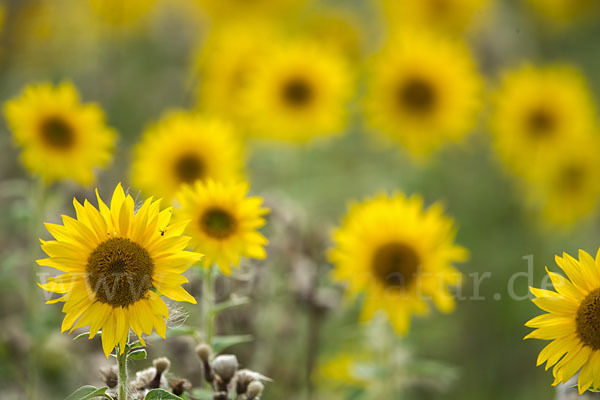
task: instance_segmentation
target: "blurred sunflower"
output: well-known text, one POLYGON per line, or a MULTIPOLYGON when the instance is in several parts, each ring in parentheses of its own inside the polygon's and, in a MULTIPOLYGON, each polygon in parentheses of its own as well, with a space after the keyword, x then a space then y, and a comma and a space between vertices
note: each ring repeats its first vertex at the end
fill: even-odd
POLYGON ((490 129, 494 137, 495 149, 510 171, 528 180, 537 177, 531 172, 544 167, 547 161, 563 151, 564 146, 577 139, 589 135, 596 130, 595 104, 583 76, 573 68, 564 66, 553 66, 541 68, 526 65, 506 74, 494 96, 494 106, 490 121, 490 129))
POLYGON ((327 46, 344 55, 351 60, 358 60, 362 55, 364 43, 363 38, 364 32, 362 32, 359 20, 356 16, 343 10, 323 10, 314 13, 308 17, 301 27, 302 33, 323 45, 327 46))
POLYGON ((108 24, 115 26, 125 26, 132 25, 140 21, 150 13, 156 4, 156 0, 129 0, 125 1, 119 0, 87 0, 90 6, 95 15, 108 24))
POLYGON ((465 260, 468 256, 467 250, 454 244, 455 229, 452 220, 444 215, 440 204, 435 204, 425 210, 422 199, 417 196, 407 198, 400 193, 392 196, 380 195, 363 203, 352 205, 340 228, 336 229, 333 235, 334 247, 330 250, 329 259, 334 265, 333 276, 336 281, 348 282, 348 294, 354 297, 364 292, 365 298, 361 319, 370 320, 380 310, 385 312, 397 333, 404 334, 408 332, 411 314, 426 314, 430 309, 425 299, 430 298, 440 311, 451 312, 456 304, 447 287, 458 285, 462 275, 450 264, 465 260))
POLYGON ((415 25, 429 29, 434 29, 442 31, 446 33, 460 33, 464 31, 475 22, 483 18, 491 1, 485 0, 379 0, 382 6, 382 9, 392 31, 398 26, 415 25))
POLYGON ((72 179, 84 185, 88 185, 94 182, 94 168, 106 166, 111 159, 116 134, 111 128, 107 127, 102 109, 96 103, 81 104, 76 88, 70 83, 64 82, 56 87, 49 83, 26 86, 20 96, 4 103, 4 115, 18 145, 23 147, 20 160, 28 170, 35 175, 39 175, 45 183, 66 179, 72 179))
POLYGON ((445 142, 458 142, 476 125, 478 112, 482 105, 482 83, 473 60, 467 48, 463 44, 416 31, 407 31, 391 38, 381 53, 376 56, 371 65, 365 104, 367 121, 371 128, 400 143, 416 156, 425 156, 437 149, 445 142))
POLYGON ((365 376, 361 376, 358 372, 362 360, 363 362, 366 357, 358 356, 352 353, 340 353, 330 358, 320 362, 314 373, 313 381, 318 382, 327 382, 327 384, 332 386, 339 385, 349 385, 362 388, 367 386, 369 382, 365 376))
POLYGON ((347 117, 347 104, 352 94, 352 83, 351 74, 343 57, 313 42, 303 42, 283 46, 268 59, 263 60, 261 67, 252 78, 244 95, 244 108, 250 127, 250 135, 259 138, 266 138, 292 142, 304 142, 318 136, 342 133, 347 117))
POLYGON ((48 241, 41 240, 43 250, 50 257, 36 261, 39 265, 51 267, 65 273, 39 285, 46 291, 63 294, 60 298, 48 301, 47 305, 64 301, 63 311, 65 315, 61 331, 72 330, 89 325, 90 338, 94 337, 98 330, 102 330, 102 346, 107 357, 116 345, 123 353, 131 328, 144 346, 143 333, 150 335, 153 329, 164 339, 169 312, 160 295, 174 300, 196 303, 195 299, 180 286, 189 281, 181 274, 201 258, 200 254, 184 250, 190 238, 182 235, 187 223, 170 224, 172 208, 159 211, 160 201, 146 200, 135 214, 133 197, 125 194, 120 184, 115 189, 109 208, 97 194, 99 211, 86 200, 83 206, 74 198, 77 219, 62 215, 64 225, 46 224, 48 230, 56 240, 48 241))
POLYGON ((248 22, 242 23, 235 23, 220 25, 211 31, 206 42, 198 53, 194 62, 193 76, 200 81, 197 89, 198 107, 205 112, 221 116, 236 122, 242 122, 244 111, 241 102, 241 96, 247 85, 249 79, 255 72, 264 59, 268 58, 276 30, 273 25, 265 21, 257 22, 248 22))
POLYGON ((531 170, 536 174, 526 188, 532 204, 541 206, 543 218, 552 225, 568 226, 593 212, 597 207, 600 196, 600 160, 597 155, 600 148, 600 144, 597 138, 592 137, 568 143, 558 151, 555 158, 531 170))
POLYGON ((565 383, 579 371, 578 382, 579 395, 589 388, 600 388, 600 250, 595 259, 581 249, 578 260, 565 253, 561 257, 555 256, 556 263, 569 278, 546 270, 553 284, 555 291, 530 287, 531 292, 536 298, 532 300, 540 309, 547 312, 528 321, 525 326, 536 329, 526 336, 525 339, 533 338, 552 341, 540 352, 537 362, 538 366, 546 362, 546 369, 553 366, 554 384, 565 383))
POLYGON ((146 193, 151 193, 171 200, 182 184, 191 184, 198 180, 212 179, 220 181, 238 180, 243 174, 243 156, 242 145, 230 125, 217 119, 181 112, 168 115, 146 131, 142 140, 136 147, 132 169, 132 181, 134 186, 146 193))
POLYGON ((231 265, 238 266, 242 256, 263 259, 267 256, 264 247, 269 241, 257 230, 267 223, 263 217, 269 210, 261 207, 262 199, 258 197, 247 197, 249 187, 247 183, 222 183, 209 180, 204 182, 196 182, 194 186, 185 185, 177 195, 177 199, 182 208, 175 214, 180 220, 192 220, 186 231, 192 238, 191 246, 196 250, 204 253, 203 263, 206 268, 216 264, 223 274, 231 275, 231 265))
POLYGON ((597 16, 600 9, 600 1, 596 0, 525 0, 532 8, 544 18, 559 25, 561 25, 588 17, 597 16))
POLYGON ((226 20, 237 21, 241 19, 273 17, 289 15, 298 10, 303 6, 306 0, 254 0, 250 2, 243 0, 196 0, 209 17, 218 21, 226 20))

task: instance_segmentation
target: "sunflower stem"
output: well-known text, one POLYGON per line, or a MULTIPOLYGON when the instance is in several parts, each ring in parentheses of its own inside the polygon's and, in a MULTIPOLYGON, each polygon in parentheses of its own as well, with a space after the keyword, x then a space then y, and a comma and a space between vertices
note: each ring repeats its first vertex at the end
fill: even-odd
POLYGON ((210 346, 212 346, 212 341, 214 334, 214 327, 215 313, 213 313, 214 303, 214 280, 213 265, 205 271, 203 283, 203 297, 204 329, 204 341, 210 346))
POLYGON ((128 400, 128 384, 127 363, 127 359, 128 352, 127 345, 122 354, 119 346, 115 348, 118 367, 118 400, 128 400))

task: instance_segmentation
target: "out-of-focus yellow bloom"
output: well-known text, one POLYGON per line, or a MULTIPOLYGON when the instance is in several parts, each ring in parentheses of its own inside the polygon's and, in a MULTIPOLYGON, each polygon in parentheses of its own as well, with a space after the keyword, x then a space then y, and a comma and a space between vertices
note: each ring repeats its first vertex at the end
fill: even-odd
POLYGON ((366 387, 368 383, 365 377, 360 377, 357 373, 358 364, 360 363, 360 358, 353 354, 347 353, 341 353, 320 363, 319 364, 315 371, 313 380, 321 382, 327 382, 329 386, 342 385, 349 385, 357 387, 366 387))
POLYGON ((318 42, 322 45, 329 46, 338 52, 353 60, 359 59, 363 51, 363 33, 358 18, 351 14, 340 10, 326 10, 316 12, 307 18, 301 26, 302 33, 318 42))
POLYGON ((559 25, 564 25, 568 23, 586 18, 586 17, 597 16, 600 9, 600 1, 596 0, 525 0, 533 9, 546 19, 559 25))
POLYGON ((494 107, 490 120, 490 127, 494 137, 494 145, 498 154, 510 171, 529 181, 539 179, 538 169, 545 170, 547 163, 557 156, 572 141, 578 142, 582 137, 588 136, 596 132, 595 106, 583 76, 573 68, 562 66, 555 66, 540 68, 526 65, 518 69, 507 72, 494 96, 494 107))
POLYGON ((355 296, 364 293, 365 299, 361 320, 370 320, 379 311, 384 311, 398 335, 408 333, 411 314, 423 315, 429 311, 427 299, 431 298, 436 306, 443 312, 452 312, 455 302, 447 287, 459 285, 462 276, 451 264, 455 262, 464 261, 468 255, 467 249, 453 244, 456 229, 452 220, 443 215, 442 207, 436 203, 427 209, 423 208, 423 200, 417 196, 408 198, 401 194, 391 196, 381 195, 362 203, 352 205, 340 228, 336 229, 333 236, 334 246, 330 251, 329 258, 334 265, 333 276, 335 280, 348 283, 348 295, 355 296))
POLYGON ((0 4, 0 36, 2 36, 3 30, 4 29, 5 15, 6 11, 5 10, 5 6, 2 4, 0 4))
POLYGON ((299 10, 307 0, 254 0, 250 1, 244 0, 197 0, 209 17, 218 21, 226 20, 237 21, 241 19, 272 17, 282 16, 287 15, 299 10))
POLYGON ((586 137, 588 138, 573 141, 560 147, 552 159, 536 167, 532 166, 531 173, 535 174, 525 188, 533 205, 541 210, 545 222, 552 226, 557 225, 567 227, 580 219, 596 210, 600 196, 600 159, 598 155, 600 148, 600 143, 597 137, 586 137))
POLYGON ((61 331, 89 326, 90 340, 100 329, 102 334, 102 346, 107 358, 117 344, 122 354, 131 328, 144 346, 143 333, 150 335, 154 329, 164 339, 169 312, 160 295, 179 301, 196 303, 195 299, 180 286, 189 281, 181 274, 201 258, 200 254, 184 250, 191 238, 182 235, 187 222, 171 223, 172 208, 159 211, 160 201, 146 200, 136 213, 133 197, 125 194, 120 184, 115 189, 109 208, 102 200, 97 191, 98 209, 86 200, 82 205, 74 198, 77 219, 62 215, 64 225, 46 224, 48 230, 56 240, 42 242, 42 248, 49 257, 37 261, 39 265, 54 268, 64 273, 39 286, 45 290, 64 295, 46 304, 62 302, 65 315, 61 331))
POLYGON ((380 0, 386 18, 389 22, 390 31, 394 31, 398 27, 403 27, 407 25, 416 25, 425 28, 439 30, 448 33, 460 33, 464 31, 479 20, 484 19, 489 6, 490 0, 380 0))
POLYGON ((232 181, 240 179, 243 174, 243 154, 241 142, 236 136, 233 127, 220 120, 183 112, 176 112, 168 115, 155 125, 147 129, 141 142, 136 146, 132 168, 132 183, 146 194, 153 194, 171 200, 182 184, 192 184, 198 180, 213 179, 219 181, 232 181))
POLYGON ((89 5, 96 16, 108 24, 114 26, 125 26, 132 25, 140 21, 150 13, 156 4, 156 0, 88 0, 89 5))
POLYGON ((45 83, 27 86, 19 97, 6 102, 4 106, 4 114, 17 144, 23 148, 21 159, 25 167, 32 173, 41 177, 45 183, 66 179, 72 179, 84 185, 88 185, 94 182, 94 168, 106 166, 111 159, 116 134, 111 128, 107 127, 104 114, 99 105, 93 103, 81 104, 76 88, 70 83, 65 82, 56 87, 49 83, 45 83))
POLYGON ((400 143, 415 156, 426 156, 446 142, 459 142, 476 125, 478 112, 482 105, 482 83, 474 62, 466 46, 459 42, 445 39, 422 32, 409 30, 391 38, 385 47, 372 61, 368 75, 368 85, 365 103, 367 121, 371 128, 400 143))
POLYGON ((269 56, 273 38, 280 35, 272 24, 265 21, 251 21, 243 23, 232 23, 217 27, 210 32, 208 39, 196 57, 193 75, 199 81, 198 90, 198 104, 200 109, 205 112, 218 115, 239 123, 239 127, 243 127, 242 121, 244 113, 241 97, 247 85, 249 78, 255 74, 257 69, 269 56))
POLYGON ((186 232, 193 238, 191 244, 194 249, 205 254, 203 261, 205 268, 216 264, 221 272, 226 275, 231 274, 231 266, 238 266, 242 257, 249 257, 257 259, 263 259, 267 256, 264 247, 269 241, 257 230, 267 223, 263 217, 269 210, 261 207, 262 197, 247 197, 249 187, 247 183, 222 183, 209 180, 204 182, 196 182, 193 186, 185 185, 177 195, 177 199, 182 208, 175 214, 181 220, 191 220, 186 232))
POLYGON ((266 138, 292 142, 304 142, 319 136, 343 133, 348 114, 347 104, 352 94, 353 84, 350 71, 343 57, 329 48, 320 46, 316 43, 307 41, 290 43, 281 47, 265 60, 250 81, 243 97, 244 102, 243 109, 246 114, 251 137, 266 138))
POLYGON ((557 265, 563 270, 567 277, 551 272, 546 269, 554 287, 554 291, 530 287, 530 291, 536 298, 532 300, 541 310, 548 312, 532 319, 524 325, 536 329, 525 337, 552 341, 540 352, 537 362, 538 366, 546 362, 546 370, 553 366, 554 386, 560 383, 566 383, 577 373, 579 394, 583 394, 590 387, 594 389, 600 388, 600 249, 595 259, 585 251, 580 250, 578 260, 565 253, 555 257, 557 265))

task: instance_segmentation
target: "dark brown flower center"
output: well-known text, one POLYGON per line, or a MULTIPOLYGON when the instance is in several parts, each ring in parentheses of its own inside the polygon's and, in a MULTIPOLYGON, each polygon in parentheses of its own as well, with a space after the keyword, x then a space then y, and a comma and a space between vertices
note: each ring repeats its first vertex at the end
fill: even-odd
POLYGON ((290 106, 299 108, 305 106, 310 103, 314 96, 314 90, 308 81, 300 77, 296 77, 285 82, 282 91, 282 99, 290 106))
POLYGON ((205 173, 205 166, 203 161, 198 155, 194 154, 185 154, 178 159, 175 163, 174 168, 175 174, 177 178, 180 182, 190 184, 195 182, 195 181, 203 178, 205 173))
POLYGON ((549 110, 544 108, 540 108, 532 111, 527 117, 526 122, 527 130, 532 138, 539 139, 552 136, 556 128, 558 122, 556 116, 549 110))
POLYGON ((211 208, 202 214, 199 222, 202 230, 207 235, 216 239, 225 239, 235 232, 237 225, 237 220, 227 211, 220 208, 211 208))
POLYGON ((588 294, 581 303, 576 314, 576 331, 581 341, 586 345, 596 350, 600 350, 600 289, 596 289, 588 294))
POLYGON ((421 262, 419 256, 412 247, 398 242, 392 242, 382 246, 375 251, 372 261, 373 272, 376 278, 387 287, 397 289, 404 289, 414 281, 419 271, 421 262))
POLYGON ((428 113, 432 111, 436 104, 436 93, 435 89, 430 82, 420 78, 414 78, 402 83, 398 89, 398 93, 397 94, 400 107, 411 112, 422 114, 428 113))
POLYGON ((40 126, 40 131, 42 139, 47 145, 58 150, 67 150, 72 146, 75 140, 75 134, 70 124, 63 119, 57 116, 52 116, 43 120, 40 126))
POLYGON ((86 271, 89 285, 94 292, 97 300, 115 307, 125 307, 143 298, 152 286, 152 277, 154 265, 149 253, 139 245, 126 238, 112 238, 100 244, 89 256, 86 271))

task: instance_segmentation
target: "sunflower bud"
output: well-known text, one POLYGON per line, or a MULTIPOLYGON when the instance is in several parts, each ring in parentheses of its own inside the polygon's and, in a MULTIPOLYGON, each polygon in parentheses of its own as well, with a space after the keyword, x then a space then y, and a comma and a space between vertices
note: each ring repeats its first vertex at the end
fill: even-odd
POLYGON ((262 393, 264 389, 264 385, 259 381, 252 381, 248 386, 246 393, 246 399, 249 400, 253 400, 259 397, 262 393))
POLYGON ((212 364, 215 374, 220 377, 224 384, 228 384, 231 380, 236 372, 238 368, 238 361, 235 355, 220 355, 214 359, 212 364))
POLYGON ((197 346, 195 350, 197 355, 201 359, 204 371, 204 374, 206 382, 211 383, 213 382, 214 378, 211 366, 209 361, 210 361, 211 352, 212 352, 211 348, 208 344, 202 343, 197 346))

